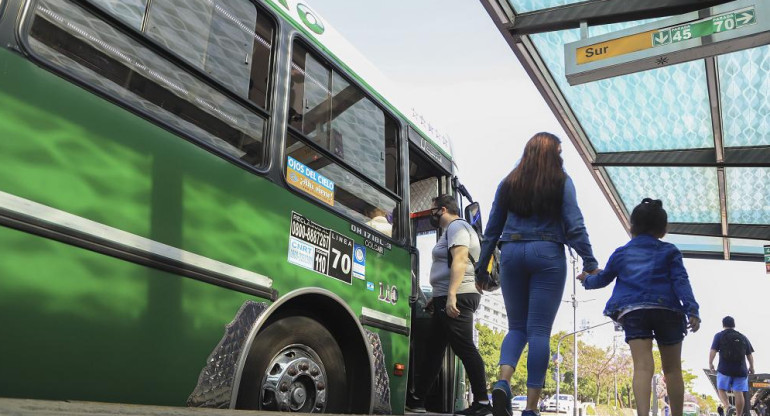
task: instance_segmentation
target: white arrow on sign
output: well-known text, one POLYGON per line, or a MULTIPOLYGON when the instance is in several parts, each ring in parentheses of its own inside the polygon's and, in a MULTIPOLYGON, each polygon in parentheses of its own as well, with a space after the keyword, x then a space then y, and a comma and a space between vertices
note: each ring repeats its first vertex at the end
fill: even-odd
POLYGON ((736 22, 739 24, 743 25, 747 23, 752 20, 754 16, 753 13, 749 12, 743 12, 738 16, 736 18, 736 22))
POLYGON ((660 44, 664 43, 668 41, 668 35, 664 32, 658 32, 655 36, 654 38, 655 42, 659 43, 660 44))

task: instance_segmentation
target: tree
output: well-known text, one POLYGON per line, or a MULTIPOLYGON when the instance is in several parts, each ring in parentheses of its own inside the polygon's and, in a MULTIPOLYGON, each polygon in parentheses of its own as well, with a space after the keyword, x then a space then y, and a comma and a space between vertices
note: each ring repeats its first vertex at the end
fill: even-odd
POLYGON ((593 377, 595 384, 594 397, 595 403, 599 403, 601 390, 607 375, 610 370, 610 365, 616 354, 616 350, 609 346, 606 350, 590 345, 584 345, 579 352, 579 369, 593 377))
POLYGON ((478 332, 478 349, 484 363, 486 378, 489 385, 495 382, 498 376, 498 366, 500 354, 500 348, 505 334, 498 333, 483 325, 476 323, 476 329, 478 332))

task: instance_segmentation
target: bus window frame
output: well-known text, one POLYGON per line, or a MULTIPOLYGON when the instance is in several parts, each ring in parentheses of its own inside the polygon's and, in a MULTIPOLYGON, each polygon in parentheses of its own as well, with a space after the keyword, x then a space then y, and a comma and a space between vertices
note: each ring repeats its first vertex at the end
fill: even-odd
MULTIPOLYGON (((403 247, 409 246, 405 234, 404 221, 409 221, 408 214, 405 219, 403 206, 404 200, 403 196, 377 183, 328 150, 315 143, 298 129, 290 125, 287 117, 283 126, 286 131, 284 142, 281 147, 280 174, 283 186, 295 194, 354 224, 373 231, 383 238, 403 247), (354 218, 346 215, 290 186, 286 180, 287 161, 286 144, 290 135, 294 135, 305 145, 320 153, 325 157, 368 185, 373 186, 376 190, 397 201, 399 217, 398 238, 390 237, 377 231, 354 218)), ((396 182, 398 191, 403 194, 404 160, 402 149, 404 145, 404 120, 399 116, 395 115, 355 79, 351 81, 351 76, 337 64, 323 51, 306 38, 302 32, 290 25, 292 29, 287 41, 289 47, 287 53, 289 69, 293 61, 294 42, 301 42, 306 50, 313 54, 314 58, 334 71, 346 81, 360 89, 364 96, 380 109, 386 117, 390 117, 396 124, 398 150, 397 177, 396 182)), ((288 92, 291 87, 291 79, 287 76, 287 93, 283 110, 288 114, 290 103, 288 92)))
MULTIPOLYGON (((37 54, 30 44, 29 37, 31 26, 36 14, 35 10, 38 0, 27 0, 16 24, 15 36, 22 54, 32 62, 61 77, 66 81, 83 89, 209 152, 218 157, 259 176, 266 176, 270 171, 272 157, 271 148, 271 139, 273 135, 271 119, 275 116, 275 108, 271 111, 262 108, 247 98, 240 97, 228 87, 200 69, 191 64, 174 52, 169 50, 154 40, 119 19, 89 0, 67 0, 82 8, 160 57, 245 109, 263 118, 265 125, 262 144, 264 159, 259 165, 252 165, 219 150, 191 135, 165 123, 122 99, 113 95, 106 91, 81 79, 75 74, 64 67, 58 66, 37 54)), ((267 15, 273 26, 273 41, 269 66, 268 97, 266 101, 275 107, 274 95, 277 78, 277 50, 279 46, 279 21, 270 9, 254 0, 243 0, 250 2, 267 15)))

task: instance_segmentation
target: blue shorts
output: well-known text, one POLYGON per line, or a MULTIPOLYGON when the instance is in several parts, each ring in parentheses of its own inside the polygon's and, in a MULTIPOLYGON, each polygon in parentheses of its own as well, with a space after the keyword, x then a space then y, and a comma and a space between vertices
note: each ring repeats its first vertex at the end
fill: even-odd
POLYGON ((729 376, 717 372, 717 388, 720 390, 731 391, 744 392, 748 391, 748 376, 741 377, 737 377, 729 376))
POLYGON ((628 342, 635 339, 655 339, 658 345, 674 345, 682 342, 687 331, 684 314, 667 309, 639 309, 626 313, 620 320, 626 336, 624 341, 628 342))

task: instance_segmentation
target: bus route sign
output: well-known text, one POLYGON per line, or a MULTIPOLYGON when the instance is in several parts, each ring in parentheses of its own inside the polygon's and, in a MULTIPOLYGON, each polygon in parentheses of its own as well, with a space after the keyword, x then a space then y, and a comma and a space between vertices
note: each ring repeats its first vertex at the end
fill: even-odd
POLYGON ((756 11, 754 6, 728 12, 680 25, 666 27, 661 29, 642 32, 582 47, 576 49, 576 63, 583 64, 606 59, 647 49, 671 44, 736 29, 756 23, 756 11))
POLYGON ((686 24, 674 27, 662 29, 652 34, 652 39, 651 46, 656 47, 714 34, 732 30, 756 23, 756 14, 754 6, 744 9, 726 13, 686 24))
POLYGON ((574 85, 705 58, 756 47, 770 43, 770 2, 751 0, 736 0, 729 3, 640 25, 627 29, 578 40, 564 45, 565 75, 570 85, 574 85))

